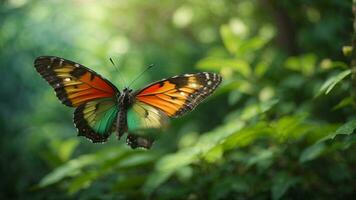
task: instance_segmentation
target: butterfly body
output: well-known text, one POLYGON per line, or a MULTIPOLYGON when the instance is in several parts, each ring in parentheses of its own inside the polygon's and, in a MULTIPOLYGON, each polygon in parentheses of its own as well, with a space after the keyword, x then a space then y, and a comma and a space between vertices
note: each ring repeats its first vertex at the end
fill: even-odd
POLYGON ((132 93, 132 90, 125 87, 122 93, 118 98, 118 105, 120 109, 117 116, 117 125, 116 132, 119 139, 120 139, 123 134, 128 131, 127 122, 127 112, 134 102, 134 97, 132 93))
POLYGON ((106 142, 112 131, 115 131, 119 140, 126 132, 128 135, 126 141, 132 148, 140 147, 147 148, 151 147, 153 140, 135 134, 146 129, 155 129, 165 126, 169 118, 179 117, 192 110, 218 87, 221 82, 221 78, 218 74, 205 72, 175 76, 155 82, 139 90, 135 91, 129 88, 125 88, 121 92, 109 81, 90 69, 72 61, 53 56, 41 56, 36 59, 34 64, 36 69, 41 75, 54 89, 59 100, 64 104, 70 107, 75 107, 74 118, 74 123, 78 130, 78 135, 86 137, 95 143, 99 143, 106 142))

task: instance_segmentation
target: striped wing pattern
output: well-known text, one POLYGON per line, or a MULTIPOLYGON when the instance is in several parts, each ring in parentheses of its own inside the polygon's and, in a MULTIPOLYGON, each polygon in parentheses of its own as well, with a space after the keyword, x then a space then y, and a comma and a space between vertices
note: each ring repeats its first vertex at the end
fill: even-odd
POLYGON ((115 86, 95 72, 77 63, 62 58, 51 56, 41 56, 36 59, 34 64, 36 69, 42 76, 54 89, 59 100, 64 104, 71 107, 77 107, 74 114, 74 123, 78 130, 78 135, 84 136, 94 142, 105 142, 111 133, 118 113, 118 107, 115 97, 120 94, 115 86))
POLYGON ((172 117, 179 117, 192 110, 202 101, 208 96, 213 93, 220 83, 221 83, 222 79, 220 75, 214 73, 200 72, 202 73, 189 74, 185 74, 178 76, 173 77, 156 82, 136 92, 135 93, 136 97, 136 101, 147 104, 164 112, 167 116, 172 117))
POLYGON ((82 104, 95 99, 112 97, 119 93, 115 86, 105 79, 93 71, 79 64, 62 58, 50 56, 44 56, 36 58, 34 65, 36 69, 49 84, 53 87, 55 91, 57 96, 62 103, 68 106, 77 107, 82 104))
POLYGON ((101 142, 105 142, 110 135, 114 129, 113 129, 115 122, 117 118, 117 114, 119 110, 114 99, 110 98, 105 98, 107 99, 102 99, 91 101, 81 105, 75 110, 74 117, 74 121, 75 125, 78 130, 80 136, 84 136, 91 140, 92 142, 96 143, 101 142))
POLYGON ((179 117, 192 110, 218 87, 222 80, 221 76, 217 74, 204 72, 192 74, 185 74, 176 76, 153 83, 144 88, 133 93, 135 100, 131 106, 127 108, 119 108, 117 97, 121 96, 119 90, 111 83, 98 74, 82 65, 69 60, 53 56, 42 56, 35 59, 34 65, 36 69, 40 74, 54 89, 59 100, 64 104, 71 107, 76 107, 74 114, 74 123, 78 130, 78 136, 84 136, 95 143, 100 142, 105 142, 115 128, 119 109, 127 109, 127 125, 130 133, 127 139, 128 144, 133 148, 139 147, 150 148, 154 141, 137 135, 131 132, 143 129, 159 128, 167 124, 169 117, 179 117))

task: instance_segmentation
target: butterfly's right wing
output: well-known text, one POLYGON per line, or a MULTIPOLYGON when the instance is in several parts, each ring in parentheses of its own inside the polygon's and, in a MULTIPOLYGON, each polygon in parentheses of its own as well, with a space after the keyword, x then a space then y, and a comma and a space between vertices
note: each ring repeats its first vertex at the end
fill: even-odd
POLYGON ((65 59, 53 56, 43 56, 36 58, 34 65, 39 74, 53 87, 59 100, 64 104, 71 107, 77 107, 89 101, 104 98, 116 97, 120 94, 119 90, 109 81, 104 78, 95 72, 78 63, 65 59))
POLYGON ((40 74, 54 89, 59 100, 65 105, 73 107, 77 107, 74 114, 74 123, 78 130, 80 136, 84 136, 94 142, 105 142, 110 135, 116 119, 117 118, 118 108, 116 98, 120 93, 116 87, 107 80, 95 72, 78 63, 54 56, 41 56, 36 59, 34 64, 36 69, 40 74))

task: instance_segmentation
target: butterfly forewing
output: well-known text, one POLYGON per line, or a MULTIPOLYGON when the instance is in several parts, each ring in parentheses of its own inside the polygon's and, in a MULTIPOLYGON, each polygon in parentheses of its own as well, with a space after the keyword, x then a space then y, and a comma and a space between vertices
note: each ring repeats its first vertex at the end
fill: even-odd
POLYGON ((184 114, 193 109, 203 100, 208 96, 214 92, 214 91, 221 82, 222 78, 218 74, 212 73, 203 72, 201 73, 191 74, 187 74, 176 76, 156 82, 136 92, 135 93, 137 101, 144 103, 159 109, 163 112, 170 117, 178 117, 184 114))
POLYGON ((36 69, 49 84, 53 87, 56 92, 57 96, 62 103, 68 106, 75 107, 92 100, 111 97, 115 96, 119 92, 114 85, 93 71, 79 64, 62 58, 50 56, 41 56, 36 59, 34 64, 36 69))

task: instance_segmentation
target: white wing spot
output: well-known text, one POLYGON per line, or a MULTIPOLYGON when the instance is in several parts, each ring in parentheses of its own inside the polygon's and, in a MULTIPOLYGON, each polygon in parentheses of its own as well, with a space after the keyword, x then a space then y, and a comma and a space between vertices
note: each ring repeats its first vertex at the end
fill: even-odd
POLYGON ((52 67, 49 65, 46 67, 49 69, 52 67))
POLYGON ((214 76, 213 79, 215 82, 217 78, 217 75, 216 74, 212 75, 214 76))
POLYGON ((72 80, 71 79, 71 78, 68 77, 63 80, 67 82, 72 80))
POLYGON ((76 64, 73 65, 76 67, 80 67, 80 65, 76 63, 76 64))
POLYGON ((182 92, 179 93, 181 94, 179 95, 186 96, 186 93, 182 92))
POLYGON ((207 84, 210 85, 212 84, 212 81, 208 81, 207 84))
POLYGON ((208 73, 204 73, 206 77, 206 79, 209 79, 209 74, 208 73))
POLYGON ((192 75, 190 74, 184 74, 184 77, 190 77, 192 75))

